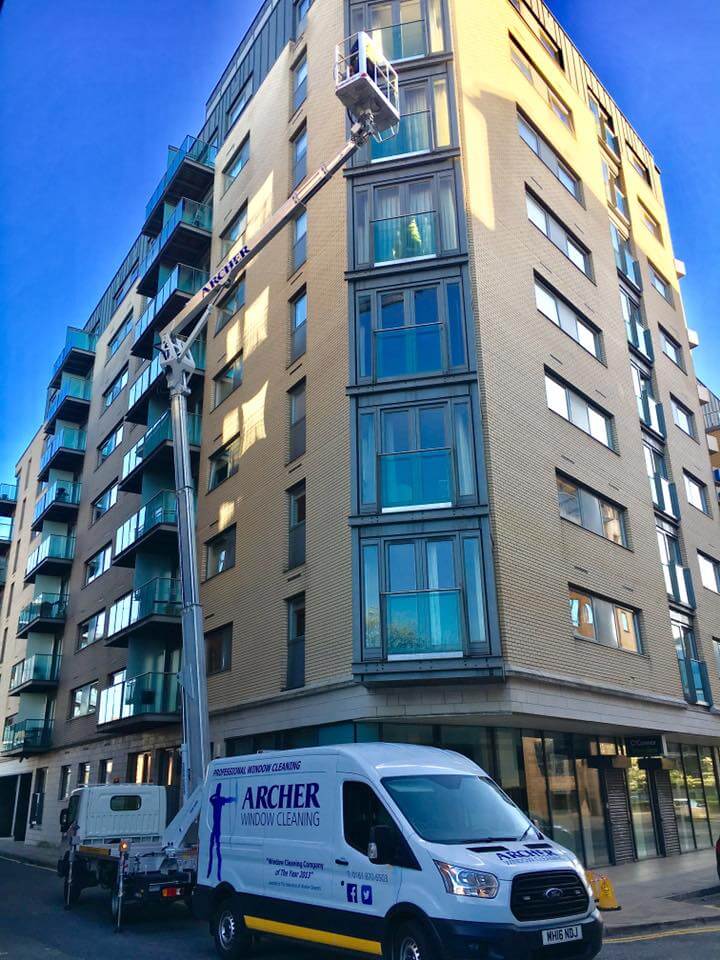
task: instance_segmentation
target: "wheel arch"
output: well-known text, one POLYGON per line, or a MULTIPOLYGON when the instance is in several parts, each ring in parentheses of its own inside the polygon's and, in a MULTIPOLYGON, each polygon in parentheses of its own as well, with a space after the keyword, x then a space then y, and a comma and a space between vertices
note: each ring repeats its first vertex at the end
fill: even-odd
POLYGON ((399 925, 405 922, 414 922, 419 923, 426 929, 433 940, 438 957, 445 957, 445 952, 432 919, 418 906, 410 902, 401 902, 394 905, 386 915, 385 929, 382 946, 383 950, 383 958, 392 959, 392 939, 395 931, 399 925))

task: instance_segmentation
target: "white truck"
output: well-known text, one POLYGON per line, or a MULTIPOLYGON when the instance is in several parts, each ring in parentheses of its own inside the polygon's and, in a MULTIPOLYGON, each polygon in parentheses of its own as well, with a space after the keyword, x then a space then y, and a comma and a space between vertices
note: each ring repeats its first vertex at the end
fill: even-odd
POLYGON ((244 958, 258 935, 329 946, 344 952, 378 956, 390 960, 539 960, 556 958, 590 960, 602 949, 602 925, 584 869, 573 853, 547 839, 480 767, 457 753, 425 747, 377 743, 274 752, 212 761, 206 779, 200 817, 198 880, 193 893, 194 913, 209 920, 218 955, 225 960, 244 958))

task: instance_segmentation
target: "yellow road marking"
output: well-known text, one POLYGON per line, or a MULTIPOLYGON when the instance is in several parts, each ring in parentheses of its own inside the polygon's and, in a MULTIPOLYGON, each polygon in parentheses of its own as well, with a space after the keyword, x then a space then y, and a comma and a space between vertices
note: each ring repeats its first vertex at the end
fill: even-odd
POLYGON ((359 938, 336 934, 325 931, 249 916, 244 916, 245 925, 250 929, 272 934, 345 949, 357 951, 378 956, 382 956, 382 945, 378 942, 359 938))
POLYGON ((625 943, 655 940, 663 938, 701 934, 708 933, 720 933, 720 926, 703 925, 689 928, 685 928, 662 931, 652 933, 621 937, 606 937, 604 941, 606 944, 615 943, 625 943))

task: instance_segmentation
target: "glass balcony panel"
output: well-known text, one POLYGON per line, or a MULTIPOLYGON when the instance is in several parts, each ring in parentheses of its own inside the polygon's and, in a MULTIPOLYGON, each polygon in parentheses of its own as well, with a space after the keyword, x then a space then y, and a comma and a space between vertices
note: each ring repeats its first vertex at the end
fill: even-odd
POLYGON ((4 752, 22 749, 42 749, 50 746, 53 725, 52 721, 44 719, 25 719, 6 726, 3 733, 2 750, 4 752))
MULTIPOLYGON (((132 408, 159 378, 163 373, 159 354, 155 354, 151 362, 131 385, 128 392, 128 409, 132 408)), ((190 351, 195 363, 197 371, 205 371, 205 340, 199 340, 193 344, 190 351)))
POLYGON ((63 427, 47 440, 43 451, 40 462, 41 470, 45 467, 59 449, 67 449, 76 450, 83 453, 86 449, 86 431, 63 427))
POLYGON ((30 554, 26 566, 26 574, 31 572, 46 559, 67 560, 72 560, 74 556, 75 544, 75 538, 52 534, 44 539, 36 549, 30 554))
POLYGON ((381 502, 383 511, 388 512, 412 509, 438 508, 452 506, 453 498, 452 467, 452 455, 449 449, 433 449, 394 454, 383 454, 380 458, 381 502))
POLYGON ((112 605, 109 612, 108 629, 108 636, 112 636, 138 622, 153 616, 180 617, 182 606, 181 584, 179 580, 167 578, 154 578, 135 590, 112 605))
POLYGON ((149 217, 186 157, 210 168, 214 169, 218 148, 213 144, 209 144, 188 134, 183 141, 180 147, 173 155, 170 160, 166 171, 152 195, 146 206, 146 218, 149 217))
POLYGON ((463 644, 461 622, 461 595, 459 590, 448 590, 385 595, 386 642, 388 658, 405 658, 461 656, 463 652, 463 644))
POLYGON ((151 714, 172 714, 180 711, 180 691, 177 673, 148 673, 113 685, 101 691, 98 712, 98 726, 123 719, 151 714))
POLYGON ((0 483, 0 501, 4 501, 17 502, 17 483, 0 483))
POLYGON ((56 412, 64 400, 69 397, 81 400, 90 401, 91 395, 92 381, 86 378, 75 376, 71 374, 63 374, 60 385, 56 390, 52 392, 49 398, 46 410, 46 419, 50 419, 56 412))
POLYGON ((442 324, 436 323, 374 331, 376 372, 377 379, 384 379, 434 373, 444 370, 442 346, 442 324))
POLYGON ((425 56, 427 52, 424 24, 423 20, 404 22, 370 30, 369 32, 374 41, 380 46, 386 58, 391 61, 398 61, 425 56))
POLYGON ((59 372, 72 350, 77 349, 92 353, 96 352, 97 336, 82 329, 73 327, 67 329, 65 346, 54 363, 52 370, 53 377, 59 372))
POLYGON ((437 256, 436 220, 435 212, 423 212, 400 217, 374 221, 373 225, 374 235, 374 259, 376 265, 387 263, 432 257, 437 256))
POLYGON ((133 339, 135 343, 153 322, 158 313, 174 293, 179 292, 193 295, 207 282, 209 274, 205 271, 182 264, 177 264, 156 295, 135 325, 133 339))
POLYGON ((174 492, 165 490, 159 493, 137 512, 130 517, 116 532, 115 545, 115 555, 119 554, 127 549, 156 526, 165 524, 174 525, 177 521, 177 515, 176 496, 174 492))
POLYGON ((33 520, 37 520, 52 503, 61 503, 71 505, 79 505, 81 496, 81 483, 68 481, 55 481, 50 485, 36 505, 34 511, 33 520))
MULTIPOLYGON (((173 440, 172 424, 169 412, 166 412, 152 425, 140 439, 124 456, 120 480, 124 480, 131 473, 141 465, 144 460, 164 442, 173 440)), ((196 446, 200 445, 202 419, 200 414, 188 414, 188 437, 190 445, 196 446)))
POLYGON ((63 594, 47 593, 40 593, 27 605, 21 610, 18 620, 18 631, 20 632, 35 620, 42 619, 64 621, 67 610, 67 596, 63 594))
POLYGON ((12 518, 4 517, 0 517, 0 542, 5 543, 10 543, 12 539, 13 526, 13 522, 12 518))
POLYGON ((685 699, 690 703, 711 706, 713 702, 707 672, 707 667, 704 661, 678 656, 678 663, 685 699))
POLYGON ((10 683, 10 691, 32 681, 46 682, 50 683, 58 681, 61 657, 56 655, 48 654, 36 654, 14 665, 12 669, 10 683))
POLYGON ((417 113, 405 114, 401 118, 397 135, 382 142, 371 140, 370 147, 370 156, 372 161, 380 161, 394 157, 423 153, 431 151, 431 111, 422 111, 417 113))
POLYGON ((148 271, 175 230, 181 224, 186 224, 210 232, 212 228, 212 205, 202 203, 182 197, 164 224, 160 233, 150 244, 139 268, 139 276, 143 277, 148 271))

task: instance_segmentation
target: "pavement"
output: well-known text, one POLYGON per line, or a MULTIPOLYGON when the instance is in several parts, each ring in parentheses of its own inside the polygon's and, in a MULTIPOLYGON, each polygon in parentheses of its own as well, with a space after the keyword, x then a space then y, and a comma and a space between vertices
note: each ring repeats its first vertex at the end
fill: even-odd
MULTIPOLYGON (((54 874, 59 849, 54 846, 28 846, 0 838, 0 959, 8 960, 94 960, 127 960, 128 951, 157 960, 206 960, 216 957, 206 924, 195 920, 183 905, 174 904, 128 912, 127 923, 120 937, 112 934, 107 893, 97 890, 84 891, 78 905, 70 913, 62 909, 62 881, 54 874)), ((610 879, 623 910, 605 914, 606 940, 599 960, 675 960, 682 956, 720 957, 720 892, 713 850, 599 870, 610 879)), ((323 954, 297 947, 288 948, 267 943, 257 953, 268 960, 310 960, 323 954)), ((339 954, 325 952, 324 956, 340 960, 339 954)))

